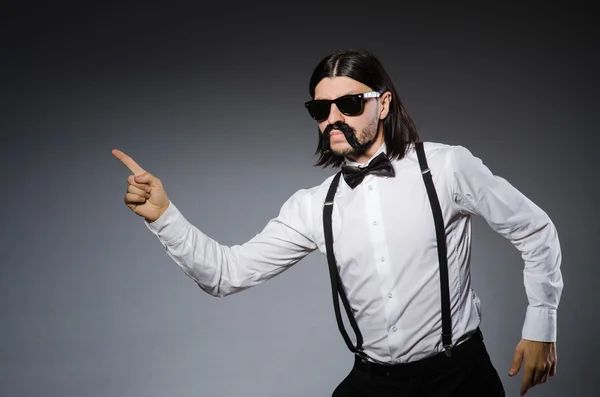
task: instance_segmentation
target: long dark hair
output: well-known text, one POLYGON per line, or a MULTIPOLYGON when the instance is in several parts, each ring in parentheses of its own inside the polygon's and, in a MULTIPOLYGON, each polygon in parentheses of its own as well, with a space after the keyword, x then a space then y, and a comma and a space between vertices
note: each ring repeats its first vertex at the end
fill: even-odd
MULTIPOLYGON (((392 96, 389 113, 383 121, 383 131, 387 154, 390 159, 402 159, 406 153, 409 144, 420 141, 415 124, 406 111, 392 81, 379 60, 371 53, 365 50, 343 50, 331 54, 324 58, 316 67, 311 77, 309 85, 309 94, 314 100, 315 88, 322 79, 328 77, 346 76, 362 83, 374 90, 382 93, 389 91, 392 96)), ((315 155, 319 154, 319 158, 315 165, 323 168, 330 167, 339 167, 345 158, 330 151, 324 152, 321 137, 320 130, 318 145, 315 155)))

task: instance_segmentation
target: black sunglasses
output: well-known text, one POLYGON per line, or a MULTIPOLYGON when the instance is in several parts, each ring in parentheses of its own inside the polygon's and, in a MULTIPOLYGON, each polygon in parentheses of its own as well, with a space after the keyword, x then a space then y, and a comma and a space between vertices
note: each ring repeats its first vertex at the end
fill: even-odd
POLYGON ((365 93, 346 95, 333 100, 312 100, 305 102, 305 107, 307 108, 310 115, 315 120, 320 121, 328 118, 332 103, 335 103, 340 112, 348 116, 356 116, 362 113, 364 105, 364 100, 370 98, 378 98, 381 94, 375 91, 365 93))

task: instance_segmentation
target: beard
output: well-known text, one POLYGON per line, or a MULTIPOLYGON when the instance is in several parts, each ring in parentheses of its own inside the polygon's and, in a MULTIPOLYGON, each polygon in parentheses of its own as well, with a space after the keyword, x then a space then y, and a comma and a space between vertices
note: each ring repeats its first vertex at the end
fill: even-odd
POLYGON ((376 137, 379 124, 379 120, 374 119, 358 133, 354 128, 343 122, 327 125, 327 126, 321 135, 321 146, 324 152, 329 151, 338 156, 351 157, 357 157, 366 153, 372 144, 376 137), (343 133, 349 146, 339 147, 337 144, 335 148, 330 147, 330 134, 332 130, 338 130, 343 133))

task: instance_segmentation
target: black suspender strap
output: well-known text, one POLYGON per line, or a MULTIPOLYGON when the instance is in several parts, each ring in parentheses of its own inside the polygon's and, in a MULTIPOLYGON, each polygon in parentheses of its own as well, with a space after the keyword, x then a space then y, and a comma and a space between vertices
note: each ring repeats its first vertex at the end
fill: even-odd
POLYGON ((363 339, 351 310, 348 300, 341 284, 341 280, 336 266, 336 262, 333 250, 332 215, 334 198, 342 172, 338 172, 334 177, 328 191, 324 205, 323 216, 324 233, 325 237, 327 259, 328 261, 331 284, 334 307, 338 327, 350 351, 356 354, 362 355, 362 347, 363 339), (341 298, 348 318, 356 336, 358 346, 354 347, 346 331, 341 316, 339 304, 339 298, 341 298))
MULTIPOLYGON (((341 171, 335 175, 327 192, 323 210, 323 221, 326 252, 330 276, 333 301, 337 324, 345 342, 350 351, 360 356, 364 359, 366 355, 362 350, 363 339, 350 307, 347 297, 343 289, 333 250, 332 215, 335 194, 338 187, 341 175, 341 171), (353 345, 345 329, 342 319, 339 304, 340 297, 352 328, 356 336, 356 346, 353 345)), ((441 291, 442 315, 442 341, 446 355, 450 358, 452 345, 451 320, 447 257, 447 251, 442 213, 433 182, 431 173, 426 160, 422 142, 417 142, 416 148, 423 179, 426 187, 435 223, 438 252, 441 291)))
POLYGON ((422 175, 427 191, 434 218, 437 242, 441 295, 442 336, 442 342, 447 356, 451 356, 452 340, 452 329, 450 305, 450 300, 446 241, 443 217, 437 194, 434 185, 431 172, 427 163, 422 141, 415 144, 422 175))

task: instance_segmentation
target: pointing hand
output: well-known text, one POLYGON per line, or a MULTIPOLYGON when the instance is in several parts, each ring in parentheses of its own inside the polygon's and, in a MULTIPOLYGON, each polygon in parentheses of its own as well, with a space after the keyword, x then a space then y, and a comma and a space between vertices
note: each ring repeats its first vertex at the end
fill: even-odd
POLYGON ((133 174, 127 178, 128 185, 127 192, 125 196, 125 204, 136 214, 143 217, 150 223, 158 219, 167 209, 169 205, 169 200, 165 190, 160 179, 147 172, 141 167, 129 156, 117 149, 113 149, 112 154, 124 164, 133 174))

